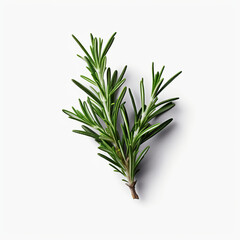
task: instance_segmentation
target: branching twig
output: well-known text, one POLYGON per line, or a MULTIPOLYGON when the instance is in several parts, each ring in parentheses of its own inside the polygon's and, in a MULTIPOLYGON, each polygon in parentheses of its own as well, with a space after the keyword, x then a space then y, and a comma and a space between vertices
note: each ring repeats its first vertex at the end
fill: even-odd
POLYGON ((82 50, 85 56, 76 55, 85 61, 91 76, 89 77, 81 75, 81 78, 87 81, 91 84, 89 88, 75 80, 71 80, 88 95, 87 100, 82 102, 79 98, 80 110, 73 108, 73 111, 63 110, 70 118, 82 122, 82 130, 73 130, 74 132, 94 138, 99 144, 99 148, 109 156, 99 153, 98 155, 108 161, 110 166, 114 168, 114 171, 118 172, 123 175, 124 180, 129 187, 133 198, 137 199, 139 198, 136 192, 135 187, 136 183, 135 176, 139 169, 139 165, 150 147, 149 145, 141 152, 139 152, 140 145, 155 135, 168 125, 173 119, 171 118, 162 123, 158 123, 153 125, 149 122, 153 119, 161 115, 176 105, 172 102, 179 98, 173 98, 162 101, 158 103, 158 97, 162 90, 168 86, 181 72, 177 73, 164 84, 162 76, 164 70, 164 66, 160 72, 155 73, 154 68, 154 62, 152 65, 152 83, 151 98, 148 105, 145 104, 145 97, 144 80, 140 80, 141 107, 138 109, 132 93, 129 88, 129 92, 135 116, 132 128, 130 128, 128 114, 123 101, 127 88, 123 88, 117 97, 117 93, 126 80, 124 77, 127 67, 126 65, 119 76, 117 71, 112 72, 110 68, 107 68, 107 60, 106 55, 110 48, 114 40, 116 33, 114 33, 103 48, 103 39, 94 37, 90 33, 91 41, 90 52, 86 50, 77 38, 73 34, 73 37, 82 50), (120 111, 123 122, 120 126, 122 138, 118 131, 118 115, 120 111))

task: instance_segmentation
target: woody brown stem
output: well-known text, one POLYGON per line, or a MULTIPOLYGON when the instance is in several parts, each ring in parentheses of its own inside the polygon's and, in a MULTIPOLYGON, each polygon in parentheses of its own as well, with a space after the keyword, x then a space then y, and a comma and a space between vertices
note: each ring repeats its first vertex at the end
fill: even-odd
POLYGON ((137 193, 136 194, 135 186, 137 181, 134 181, 134 182, 127 184, 126 185, 130 188, 131 194, 133 199, 139 199, 139 197, 137 193))

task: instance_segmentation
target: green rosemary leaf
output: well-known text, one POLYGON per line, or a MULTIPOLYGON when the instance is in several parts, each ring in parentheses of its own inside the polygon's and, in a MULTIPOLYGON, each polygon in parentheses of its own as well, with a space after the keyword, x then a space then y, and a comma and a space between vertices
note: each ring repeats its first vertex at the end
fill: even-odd
POLYGON ((142 112, 144 112, 145 98, 145 93, 144 88, 143 77, 140 83, 140 88, 141 98, 142 112))
POLYGON ((105 148, 109 150, 109 152, 113 153, 114 154, 113 150, 110 145, 111 145, 111 143, 107 143, 107 142, 103 140, 102 143, 102 144, 105 148))
POLYGON ((80 77, 92 84, 96 86, 96 83, 94 81, 87 77, 86 76, 80 75, 80 77))
MULTIPOLYGON (((154 62, 152 62, 152 79, 153 81, 155 76, 154 69, 154 62)), ((152 84, 153 86, 153 83, 152 84)))
POLYGON ((93 75, 95 80, 96 76, 96 75, 93 74, 96 72, 95 68, 94 64, 95 66, 94 62, 91 62, 88 57, 85 56, 84 59, 85 61, 88 65, 88 69, 91 73, 92 77, 93 75))
POLYGON ((160 123, 156 123, 158 124, 155 124, 143 130, 138 133, 135 139, 136 142, 145 134, 149 132, 154 130, 155 129, 159 126, 160 126, 160 123))
POLYGON ((78 117, 82 119, 83 117, 84 119, 84 115, 79 111, 73 107, 72 108, 73 110, 78 117))
POLYGON ((116 162, 112 159, 111 159, 103 154, 99 153, 97 153, 98 155, 108 161, 114 165, 115 165, 121 168, 121 166, 116 162))
POLYGON ((88 89, 80 83, 73 79, 72 80, 73 82, 87 94, 93 99, 101 106, 102 106, 102 103, 101 102, 95 94, 94 94, 88 89))
POLYGON ((117 81, 121 81, 122 80, 127 69, 127 64, 122 71, 117 81))
POLYGON ((94 55, 96 60, 97 66, 99 64, 99 60, 98 47, 98 43, 97 38, 94 38, 94 44, 93 42, 94 50, 94 55))
POLYGON ((94 38, 92 33, 90 33, 90 35, 92 46, 93 44, 93 42, 94 38))
MULTIPOLYGON (((101 145, 97 148, 109 154, 110 156, 114 156, 111 150, 110 150, 104 146, 102 145, 101 145)), ((101 140, 101 144, 102 142, 104 140, 101 140)), ((115 157, 113 157, 113 158, 114 158, 115 157)))
POLYGON ((98 135, 96 134, 92 134, 92 133, 79 130, 73 130, 73 132, 84 135, 91 137, 95 139, 98 139, 98 135))
POLYGON ((110 89, 111 85, 111 70, 109 67, 107 70, 107 85, 110 89))
POLYGON ((156 111, 152 114, 151 115, 148 119, 149 121, 154 118, 157 117, 165 112, 169 110, 175 106, 175 104, 171 102, 170 102, 166 104, 162 107, 156 111))
POLYGON ((99 59, 101 59, 101 54, 103 41, 100 37, 99 39, 99 59))
POLYGON ((98 134, 88 127, 84 125, 82 125, 82 127, 84 131, 89 133, 96 134, 98 137, 99 135, 98 134))
POLYGON ((158 71, 155 76, 155 87, 156 85, 159 81, 160 77, 159 79, 160 73, 158 71))
POLYGON ((96 81, 97 86, 100 92, 99 91, 98 97, 100 94, 101 93, 104 97, 105 93, 105 92, 103 88, 100 83, 101 82, 96 81))
POLYGON ((159 75, 159 79, 161 79, 162 74, 165 68, 165 66, 163 66, 159 75))
POLYGON ((124 121, 124 125, 125 124, 128 136, 129 139, 131 135, 130 134, 129 126, 128 121, 128 119, 125 111, 122 105, 121 104, 121 109, 120 107, 122 117, 124 121))
POLYGON ((114 146, 110 147, 112 146, 108 145, 112 143, 108 143, 103 139, 99 148, 100 149, 103 151, 107 152, 117 163, 118 161, 118 163, 121 167, 122 168, 124 169, 124 165, 123 167, 122 161, 116 152, 114 146))
POLYGON ((154 106, 157 107, 165 103, 171 102, 179 99, 179 97, 175 97, 177 98, 172 98, 162 101, 159 103, 154 106))
POLYGON ((150 148, 150 146, 147 146, 141 153, 137 159, 135 163, 134 169, 135 168, 136 169, 141 161, 144 157, 150 148))
POLYGON ((83 57, 78 54, 77 55, 78 57, 85 61, 84 57, 83 57))
POLYGON ((80 121, 81 123, 82 121, 82 119, 78 117, 78 116, 71 112, 67 110, 63 109, 62 111, 69 116, 69 118, 80 121))
POLYGON ((126 134, 126 130, 124 129, 126 129, 124 125, 123 124, 119 125, 121 126, 122 134, 123 134, 122 137, 122 145, 124 142, 127 148, 127 139, 128 139, 126 134))
POLYGON ((99 109, 93 102, 91 103, 93 108, 94 108, 94 110, 99 117, 103 120, 104 118, 103 111, 100 110, 102 109, 99 109))
POLYGON ((134 177, 134 161, 132 151, 132 145, 129 145, 128 149, 129 149, 128 153, 129 161, 129 170, 131 179, 135 178, 134 177))
POLYGON ((111 91, 110 94, 111 95, 117 91, 119 87, 120 88, 126 80, 125 77, 123 80, 119 81, 111 91))
POLYGON ((99 64, 100 66, 100 72, 103 73, 105 72, 107 63, 107 59, 105 55, 103 58, 102 57, 99 64))
POLYGON ((88 57, 93 63, 93 60, 90 55, 84 47, 77 38, 73 35, 72 36, 77 43, 88 57))
POLYGON ((77 116, 79 115, 74 115, 76 114, 69 112, 71 111, 63 110, 63 112, 69 116, 69 118, 80 122, 86 124, 90 126, 93 124, 90 122, 82 115, 82 117, 77 116))
POLYGON ((86 116, 86 111, 84 106, 81 100, 82 99, 79 99, 79 103, 82 111, 85 116, 86 116))
POLYGON ((119 71, 115 70, 112 76, 112 80, 111 83, 112 81, 112 86, 114 86, 116 82, 118 74, 118 72, 119 71))
POLYGON ((121 107, 124 112, 124 113, 126 117, 127 124, 129 125, 129 119, 127 111, 125 105, 126 102, 123 102, 120 107, 121 107))
POLYGON ((118 145, 122 156, 125 160, 125 155, 123 149, 123 147, 119 139, 118 141, 118 145))
POLYGON ((157 95, 165 88, 179 75, 183 72, 181 71, 176 74, 166 82, 158 92, 157 95))
POLYGON ((83 103, 85 110, 87 114, 86 115, 91 122, 95 125, 96 123, 93 116, 90 111, 86 102, 84 101, 83 103))
POLYGON ((95 94, 99 99, 99 93, 94 87, 90 86, 91 89, 95 94))
POLYGON ((121 167, 121 169, 124 169, 125 168, 123 163, 123 159, 119 156, 120 154, 119 150, 117 149, 113 146, 112 149, 113 154, 115 161, 119 162, 118 163, 121 167))
POLYGON ((116 34, 116 31, 111 37, 105 47, 102 54, 102 57, 106 55, 114 40, 114 38, 116 34))
MULTIPOLYGON (((134 111, 135 115, 135 117, 137 116, 137 110, 134 98, 130 88, 128 89, 129 91, 130 96, 134 111)), ((135 123, 136 121, 136 119, 135 119, 135 123)))
POLYGON ((155 86, 155 79, 154 66, 154 62, 152 62, 152 94, 155 86))
POLYGON ((94 50, 92 46, 90 46, 90 50, 94 61, 94 64, 93 65, 97 66, 97 63, 96 65, 97 61, 96 57, 94 51, 94 50))
POLYGON ((116 167, 114 165, 110 164, 109 165, 115 169, 115 170, 123 175, 124 175, 124 173, 116 167))
POLYGON ((153 98, 157 97, 158 93, 158 91, 164 79, 163 77, 160 81, 159 79, 156 85, 155 85, 152 95, 153 98))
POLYGON ((92 127, 95 127, 95 123, 91 116, 90 116, 86 107, 86 105, 84 101, 83 104, 79 98, 79 100, 80 106, 82 110, 83 114, 82 114, 78 111, 81 116, 80 117, 83 121, 83 122, 92 127))
POLYGON ((161 124, 156 129, 145 136, 143 137, 142 142, 143 143, 151 138, 162 130, 169 124, 171 123, 173 119, 171 118, 167 120, 161 124))
POLYGON ((113 113, 113 122, 116 126, 117 118, 120 106, 125 95, 127 88, 128 87, 124 87, 116 102, 113 113))
POLYGON ((99 138, 102 140, 103 140, 111 142, 112 140, 113 139, 109 137, 106 135, 100 134, 99 138))
MULTIPOLYGON (((141 120, 140 119, 142 115, 142 107, 141 107, 138 112, 137 115, 137 120, 141 120)), ((145 104, 144 106, 144 110, 143 113, 146 109, 147 107, 145 104)))
POLYGON ((102 127, 101 123, 99 121, 94 108, 91 101, 89 97, 88 96, 87 101, 89 106, 94 117, 95 122, 96 122, 99 127, 102 127))

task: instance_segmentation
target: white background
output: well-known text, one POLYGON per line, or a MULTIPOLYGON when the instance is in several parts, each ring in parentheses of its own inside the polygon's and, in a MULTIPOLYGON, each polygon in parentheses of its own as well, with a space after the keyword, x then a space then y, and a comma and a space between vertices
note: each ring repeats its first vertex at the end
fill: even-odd
POLYGON ((239 239, 239 167, 234 149, 236 144, 237 102, 235 91, 240 85, 235 82, 236 32, 237 26, 235 16, 237 12, 236 4, 229 1, 148 1, 133 1, 127 4, 122 1, 94 1, 5 1, 3 11, 2 46, 3 50, 1 84, 1 132, 1 170, 1 239, 147 239, 239 239), (79 75, 85 73, 85 64, 75 55, 82 52, 70 36, 74 33, 86 47, 90 42, 89 33, 104 38, 105 42, 115 30, 118 34, 108 56, 108 66, 120 70, 127 64, 127 86, 131 87, 139 103, 139 80, 144 76, 146 88, 150 92, 151 76, 151 61, 159 69, 166 64, 165 80, 179 71, 184 71, 163 93, 162 98, 181 97, 175 108, 164 116, 160 121, 173 117, 175 122, 150 142, 151 148, 143 164, 137 185, 140 200, 132 200, 129 190, 117 175, 104 160, 97 156, 97 145, 92 139, 72 133, 71 129, 80 129, 79 123, 70 120, 61 112, 62 108, 69 109, 73 106, 78 107, 78 99, 87 97, 69 80, 73 78, 80 80, 79 75))

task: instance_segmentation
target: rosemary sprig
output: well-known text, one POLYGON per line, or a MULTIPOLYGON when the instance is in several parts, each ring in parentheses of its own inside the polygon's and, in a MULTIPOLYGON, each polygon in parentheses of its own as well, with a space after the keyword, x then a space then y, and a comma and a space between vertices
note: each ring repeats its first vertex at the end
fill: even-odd
POLYGON ((117 69, 112 73, 111 68, 107 67, 107 54, 115 38, 115 32, 104 47, 102 38, 97 38, 90 34, 91 42, 90 51, 87 51, 78 39, 73 35, 74 39, 83 51, 84 56, 76 55, 86 62, 90 75, 89 77, 81 75, 81 78, 90 83, 88 87, 73 79, 72 82, 88 95, 87 100, 83 101, 79 99, 80 110, 72 108, 73 111, 63 110, 70 118, 83 123, 82 130, 73 130, 73 132, 94 138, 99 144, 99 149, 105 153, 98 153, 99 156, 108 161, 110 166, 114 168, 114 171, 118 172, 123 175, 123 179, 129 187, 133 198, 139 199, 135 189, 136 181, 136 175, 139 170, 139 165, 151 146, 147 146, 143 151, 139 152, 141 144, 148 140, 165 128, 173 119, 171 118, 162 123, 151 125, 151 120, 161 115, 175 106, 174 102, 179 98, 172 98, 159 102, 158 101, 159 94, 182 72, 179 72, 163 84, 164 80, 162 76, 165 67, 163 66, 160 72, 155 72, 154 67, 154 63, 152 63, 152 82, 151 99, 147 106, 145 102, 145 96, 144 79, 140 81, 141 106, 138 110, 134 97, 130 88, 128 88, 135 116, 133 125, 130 129, 128 114, 123 101, 128 87, 125 87, 117 94, 120 89, 126 80, 124 77, 127 67, 126 65, 119 75, 117 69), (120 112, 122 119, 122 123, 118 122, 118 116, 120 112), (120 124, 121 134, 117 131, 120 124))

